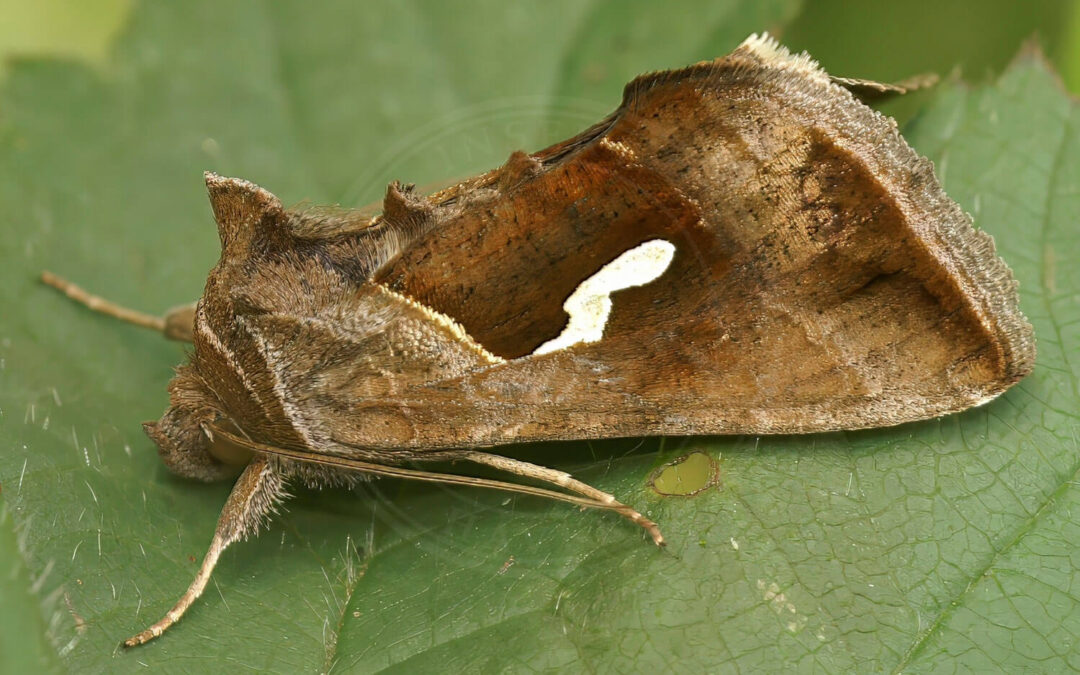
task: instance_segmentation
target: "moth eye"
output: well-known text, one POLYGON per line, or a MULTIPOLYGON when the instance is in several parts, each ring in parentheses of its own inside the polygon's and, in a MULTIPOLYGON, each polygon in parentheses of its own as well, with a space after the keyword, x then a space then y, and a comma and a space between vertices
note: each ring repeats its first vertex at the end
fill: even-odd
POLYGON ((533 354, 542 354, 567 348, 578 343, 596 342, 601 339, 612 309, 611 294, 619 290, 647 284, 661 276, 670 265, 675 253, 675 246, 668 241, 655 239, 643 243, 624 252, 579 285, 562 305, 569 317, 567 324, 558 336, 544 343, 534 350, 533 354))

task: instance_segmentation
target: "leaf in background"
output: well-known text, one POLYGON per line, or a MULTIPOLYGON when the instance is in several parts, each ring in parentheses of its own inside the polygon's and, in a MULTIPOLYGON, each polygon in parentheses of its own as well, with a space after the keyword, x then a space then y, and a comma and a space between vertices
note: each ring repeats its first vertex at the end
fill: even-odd
POLYGON ((157 309, 196 297, 218 248, 199 177, 203 168, 254 179, 290 200, 364 202, 395 177, 425 183, 496 165, 515 147, 534 148, 573 132, 612 109, 627 75, 727 52, 744 35, 792 16, 795 3, 701 2, 700 21, 667 23, 665 7, 642 6, 629 22, 615 3, 518 5, 490 2, 471 13, 408 5, 382 9, 287 3, 139 4, 110 66, 99 72, 68 64, 26 62, 14 69, 0 91, 1 306, 0 347, 0 482, 9 520, 0 519, 0 573, 23 566, 42 613, 26 625, 42 630, 69 670, 205 670, 227 666, 274 671, 565 668, 614 671, 811 668, 829 671, 1079 668, 1075 505, 1080 461, 1076 352, 1080 354, 1079 145, 1076 109, 1037 60, 1023 59, 992 87, 945 86, 910 131, 909 140, 936 161, 948 191, 991 233, 1021 281, 1022 305, 1035 324, 1041 353, 1035 374, 989 406, 932 422, 865 432, 779 438, 675 439, 530 446, 510 453, 570 470, 660 520, 671 546, 660 552, 620 519, 524 498, 387 481, 349 492, 302 493, 268 532, 227 552, 206 595, 168 636, 134 652, 117 652, 117 642, 164 612, 191 579, 228 489, 170 478, 137 425, 165 408, 165 384, 183 351, 159 338, 87 313, 33 282, 39 268, 49 266, 120 302, 157 309), (660 498, 644 486, 651 469, 692 449, 723 457, 721 487, 690 498, 660 498), (634 37, 650 17, 672 34, 662 45, 634 37))
POLYGON ((0 15, 5 19, 0 24, 0 79, 6 74, 9 56, 22 57, 55 57, 80 58, 96 65, 103 65, 107 60, 109 49, 130 9, 131 0, 37 0, 31 3, 14 0, 0 0, 0 15))

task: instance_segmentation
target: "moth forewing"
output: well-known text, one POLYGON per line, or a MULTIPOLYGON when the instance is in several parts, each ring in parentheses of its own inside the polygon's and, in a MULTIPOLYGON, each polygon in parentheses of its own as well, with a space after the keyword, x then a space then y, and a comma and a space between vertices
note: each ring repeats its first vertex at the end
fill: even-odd
POLYGON ((510 490, 618 512, 663 542, 657 525, 610 495, 558 471, 476 449, 514 442, 620 436, 805 432, 887 426, 963 410, 997 396, 1031 371, 1035 353, 1033 331, 1020 311, 1015 281, 990 240, 943 192, 930 164, 904 143, 893 122, 866 107, 848 91, 900 94, 909 87, 831 78, 806 55, 793 55, 767 37, 752 36, 727 57, 679 70, 643 75, 626 86, 622 105, 611 116, 576 137, 531 155, 515 151, 502 167, 425 198, 399 183, 390 184, 379 217, 345 210, 289 210, 263 188, 238 179, 205 176, 223 250, 195 312, 174 311, 170 321, 127 311, 51 276, 44 280, 92 308, 194 343, 191 358, 170 383, 170 407, 158 422, 145 425, 170 471, 206 481, 236 475, 232 462, 248 462, 224 508, 207 557, 190 588, 163 620, 127 642, 136 645, 162 634, 198 597, 224 547, 258 528, 292 479, 320 486, 348 482, 359 473, 510 490), (481 464, 560 489, 424 471, 405 465, 447 458, 481 464), (611 281, 626 260, 637 260, 624 280, 611 281))

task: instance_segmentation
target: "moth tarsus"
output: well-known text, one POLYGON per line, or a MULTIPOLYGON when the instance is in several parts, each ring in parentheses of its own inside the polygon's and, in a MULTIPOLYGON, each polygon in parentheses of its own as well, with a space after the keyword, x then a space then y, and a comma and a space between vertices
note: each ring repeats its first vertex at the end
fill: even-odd
POLYGON ((608 494, 573 478, 567 473, 488 453, 467 451, 441 453, 436 459, 468 461, 537 480, 556 484, 579 495, 575 496, 537 487, 475 477, 422 471, 403 467, 375 465, 352 459, 275 448, 255 443, 211 426, 206 431, 216 439, 250 449, 256 454, 237 481, 223 509, 210 546, 195 578, 181 598, 161 620, 124 642, 125 647, 137 646, 156 638, 178 621, 203 591, 222 553, 229 545, 251 533, 273 507, 281 492, 272 482, 276 477, 268 458, 275 457, 372 475, 392 477, 430 482, 488 488, 564 501, 581 507, 611 510, 643 528, 658 547, 666 544, 657 524, 608 494))
POLYGON ((230 544, 249 535, 273 507, 273 500, 266 501, 267 481, 275 479, 265 456, 252 459, 238 479, 223 508, 210 546, 194 579, 187 590, 164 617, 146 629, 124 641, 124 647, 138 646, 158 637, 181 618, 188 608, 201 596, 222 553, 230 544))
POLYGON ((926 80, 890 85, 829 77, 808 55, 793 55, 766 36, 752 36, 727 57, 677 70, 643 75, 628 84, 617 112, 573 138, 532 154, 514 152, 502 167, 426 197, 396 182, 387 187, 382 216, 350 211, 289 210, 270 192, 248 181, 205 174, 222 250, 199 303, 158 318, 127 310, 46 273, 43 280, 93 309, 195 344, 170 384, 170 406, 160 420, 143 425, 170 471, 205 481, 230 479, 245 466, 223 509, 209 552, 190 587, 166 617, 125 644, 142 644, 166 631, 201 594, 223 549, 268 519, 290 480, 320 486, 350 483, 359 473, 515 491, 620 513, 663 543, 657 524, 612 496, 559 471, 477 449, 519 442, 675 435, 803 433, 890 426, 961 411, 997 397, 1031 371, 1036 354, 1032 328, 1020 311, 1015 280, 991 241, 943 191, 930 163, 905 144, 894 122, 865 107, 854 95, 903 93, 926 80), (481 464, 559 489, 406 468, 413 464, 451 459, 481 464))

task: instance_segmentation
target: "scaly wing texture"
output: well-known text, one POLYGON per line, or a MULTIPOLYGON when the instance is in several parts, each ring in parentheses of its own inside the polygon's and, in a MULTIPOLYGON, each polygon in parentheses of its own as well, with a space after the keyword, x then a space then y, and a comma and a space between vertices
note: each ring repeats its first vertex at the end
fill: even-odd
MULTIPOLYGON (((241 319, 244 329, 269 369, 270 388, 292 426, 304 439, 304 445, 317 452, 357 454, 342 446, 364 445, 363 439, 372 434, 382 439, 382 447, 407 447, 417 436, 410 419, 395 412, 398 404, 409 400, 419 385, 456 377, 499 361, 474 342, 455 324, 410 300, 374 284, 366 284, 354 294, 324 308, 315 316, 264 314, 241 319)), ((369 460, 385 463, 391 459, 383 452, 359 453, 369 460)), ((447 426, 455 426, 452 419, 446 419, 447 426)))
POLYGON ((272 423, 252 431, 267 442, 295 446, 294 436, 275 433, 281 427, 296 429, 309 448, 330 452, 336 442, 359 449, 417 450, 537 440, 666 434, 801 432, 885 426, 962 410, 992 399, 1029 372, 1035 357, 1031 328, 1018 310, 1015 280, 986 235, 943 193, 929 162, 907 147, 892 121, 868 109, 805 56, 792 56, 767 38, 751 38, 728 57, 680 70, 642 76, 628 85, 619 111, 577 137, 531 156, 515 152, 505 166, 423 200, 391 185, 382 216, 357 227, 324 227, 287 214, 260 220, 244 251, 229 250, 207 289, 227 287, 229 313, 277 311, 278 317, 249 320, 235 337, 245 344, 254 329, 264 394, 272 406, 248 398, 272 423), (618 292, 603 339, 543 355, 530 355, 536 347, 559 333, 568 319, 561 304, 579 284, 626 250, 657 237, 676 246, 673 263, 657 281, 618 292), (410 318, 399 324, 379 319, 379 301, 411 298, 410 318), (333 345, 336 334, 350 346, 349 358, 304 354, 313 345, 333 345), (350 342, 348 325, 390 331, 360 344, 350 342), (314 291, 288 278, 302 268, 314 291), (283 322, 326 313, 317 325, 283 322), (338 438, 300 431, 332 426, 338 438), (318 377, 307 376, 313 357, 319 357, 318 377), (394 349, 375 349, 373 340, 394 342, 394 349))
POLYGON ((502 357, 521 357, 559 332, 567 320, 560 303, 583 280, 620 253, 648 238, 668 238, 678 249, 670 269, 656 282, 619 293, 603 341, 542 357, 512 360, 449 386, 439 383, 426 404, 401 406, 400 415, 431 426, 463 398, 473 403, 471 442, 665 433, 786 432, 881 426, 945 414, 987 401, 1029 372, 1035 356, 1031 328, 1018 310, 1014 280, 991 242, 942 191, 928 162, 905 145, 893 122, 859 103, 806 57, 790 55, 768 39, 751 39, 724 60, 642 77, 628 85, 621 110, 583 135, 537 154, 530 171, 516 155, 503 170, 434 197, 438 224, 379 273, 378 280, 459 321, 478 342, 502 357), (490 406, 492 398, 512 405, 490 406))

